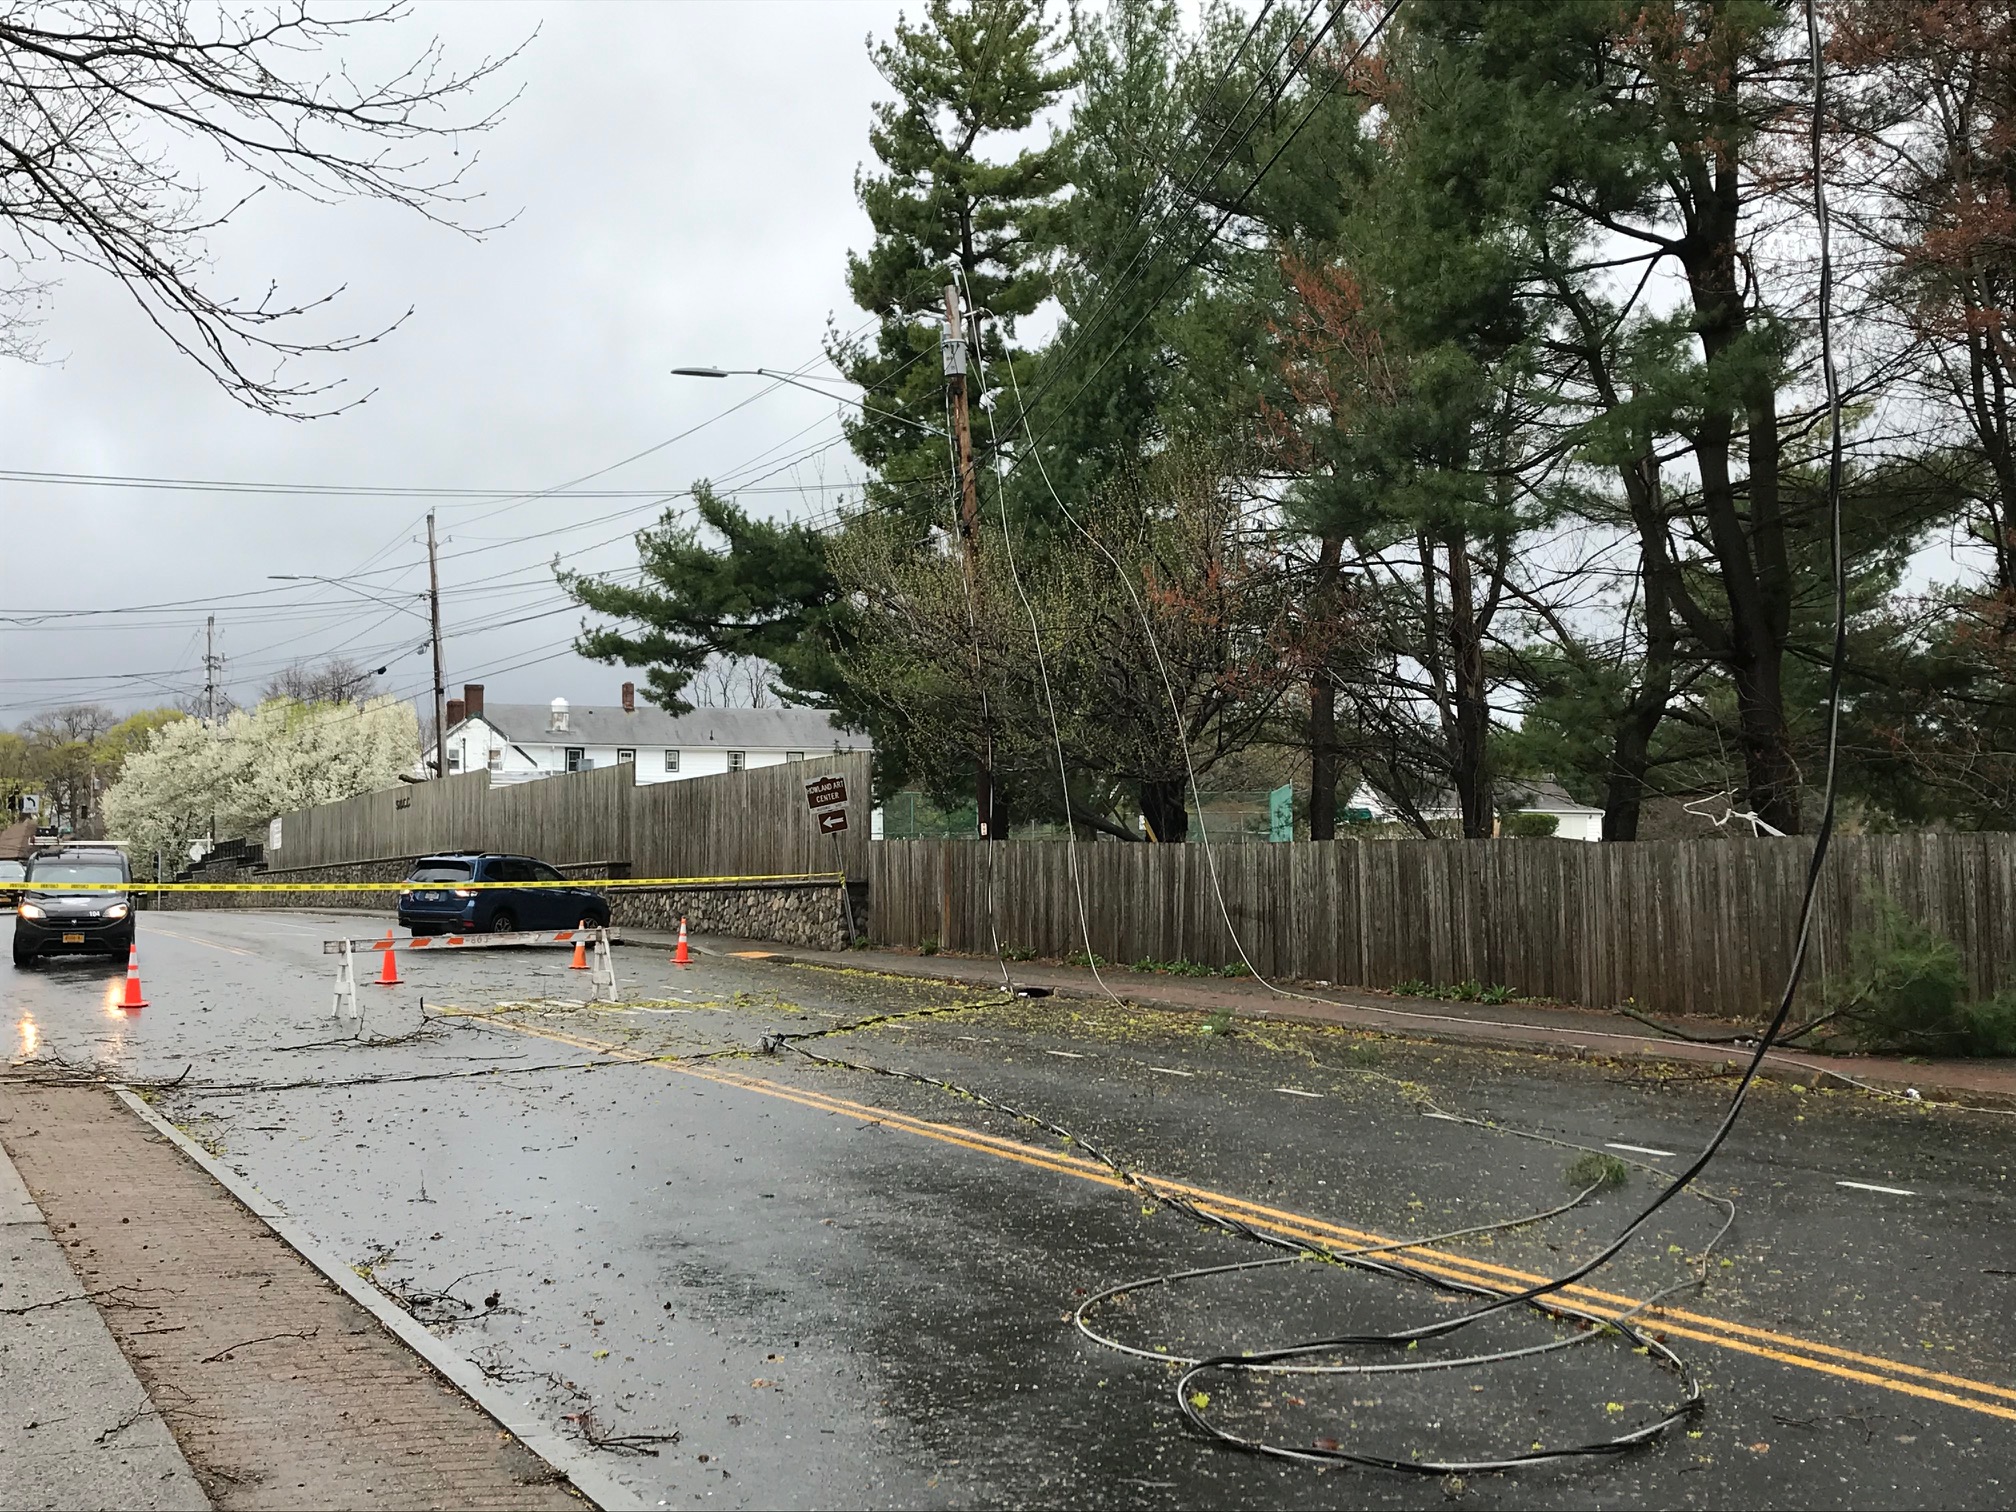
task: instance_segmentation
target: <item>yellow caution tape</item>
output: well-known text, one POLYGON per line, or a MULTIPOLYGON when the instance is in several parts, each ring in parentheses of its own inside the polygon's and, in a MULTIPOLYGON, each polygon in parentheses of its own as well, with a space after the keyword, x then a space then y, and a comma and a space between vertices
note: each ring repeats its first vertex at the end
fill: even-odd
POLYGON ((6 891, 68 893, 101 892, 136 893, 173 892, 317 892, 350 891, 372 892, 506 890, 632 888, 714 886, 766 883, 822 883, 837 886, 843 879, 841 872, 636 879, 631 878, 520 882, 415 882, 408 880, 377 882, 290 882, 276 883, 150 882, 138 879, 128 883, 56 883, 43 890, 31 880, 15 884, 6 891))

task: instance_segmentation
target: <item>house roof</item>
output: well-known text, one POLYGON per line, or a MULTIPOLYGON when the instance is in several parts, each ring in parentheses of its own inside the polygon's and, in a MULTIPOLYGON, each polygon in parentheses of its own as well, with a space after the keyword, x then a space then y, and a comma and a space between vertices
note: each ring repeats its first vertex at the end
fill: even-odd
MULTIPOLYGON (((1496 785, 1494 799, 1497 807, 1558 815, 1599 815, 1604 811, 1576 801, 1560 783, 1551 778, 1501 779, 1496 785)), ((1456 793, 1449 791, 1421 803, 1419 812, 1425 819, 1447 819, 1461 812, 1456 793)), ((1376 813, 1394 812, 1391 805, 1367 788, 1360 788, 1352 800, 1370 808, 1376 813)))
POLYGON ((549 705, 488 703, 480 720, 515 744, 525 746, 705 747, 802 749, 812 751, 871 749, 868 736, 843 730, 827 711, 807 708, 701 708, 680 716, 645 704, 627 712, 619 706, 569 705, 566 731, 552 731, 549 705))
POLYGON ((1502 806, 1556 814, 1602 814, 1602 810, 1576 801, 1555 779, 1543 778, 1502 780, 1498 786, 1498 800, 1502 806))

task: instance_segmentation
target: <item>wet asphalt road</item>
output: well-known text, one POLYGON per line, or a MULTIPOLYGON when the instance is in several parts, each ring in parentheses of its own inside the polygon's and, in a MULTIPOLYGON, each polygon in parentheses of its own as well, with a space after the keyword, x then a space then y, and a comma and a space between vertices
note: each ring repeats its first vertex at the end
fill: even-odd
MULTIPOLYGON (((808 1042, 818 1054, 933 1075, 1041 1113, 1153 1175, 1219 1195, 1204 1200, 1343 1247, 1512 1219, 1562 1204, 1575 1145, 1607 1149, 1652 1169, 1550 1222, 1436 1245, 1447 1272, 1510 1287, 1590 1252, 1713 1125, 1728 1085, 1649 1067, 1567 1062, 1274 1024, 1208 1036, 1194 1018, 757 962, 708 959, 679 972, 657 950, 619 949, 624 1005, 587 1007, 561 952, 516 951, 401 958, 404 986, 363 985, 363 1036, 331 1021, 329 936, 379 934, 383 920, 322 915, 175 913, 141 918, 147 1010, 121 1013, 115 970, 71 962, 5 978, 5 1027, 15 1057, 93 1066, 136 1083, 183 1077, 156 1105, 558 1426, 615 1444, 610 1464, 648 1504, 737 1506, 1030 1504, 1332 1506, 2007 1505, 2016 1468, 2016 1248, 2009 1243, 2011 1119, 1762 1085, 1702 1197, 1682 1197, 1592 1288, 1633 1300, 1706 1271, 1707 1283, 1652 1321, 1708 1387, 1699 1419, 1646 1451, 1542 1469, 1437 1480, 1264 1462, 1204 1443, 1182 1427, 1169 1366, 1098 1347, 1069 1322, 1087 1293, 1137 1276, 1254 1258, 1258 1248, 1143 1201, 1054 1135, 935 1088, 784 1054, 672 1060, 885 1014, 949 1009, 808 1042)), ((1675 1380, 1613 1339, 1532 1360, 1402 1377, 1214 1378, 1209 1409, 1225 1425, 1283 1442, 1462 1458, 1610 1436, 1661 1415, 1675 1380)), ((1138 1292, 1098 1312, 1113 1339, 1194 1357, 1447 1315, 1452 1295, 1310 1263, 1138 1292)), ((1462 1352, 1564 1337, 1564 1326, 1521 1312, 1462 1335, 1462 1352)))

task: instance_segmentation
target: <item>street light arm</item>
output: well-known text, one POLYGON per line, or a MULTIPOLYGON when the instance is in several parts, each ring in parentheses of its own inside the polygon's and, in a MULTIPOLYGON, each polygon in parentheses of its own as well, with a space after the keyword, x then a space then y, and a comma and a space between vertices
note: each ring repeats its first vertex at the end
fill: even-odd
MULTIPOLYGON (((410 605, 401 604, 378 596, 343 580, 314 575, 268 575, 270 580, 291 582, 300 581, 312 581, 336 587, 356 594, 382 606, 401 611, 420 614, 420 610, 410 605)), ((425 599, 428 595, 417 593, 413 595, 416 599, 425 599)))
POLYGON ((730 376, 762 376, 774 382, 792 385, 826 398, 854 405, 869 414, 920 430, 939 439, 949 439, 949 433, 895 412, 875 407, 856 397, 834 393, 817 387, 796 376, 765 368, 742 370, 728 370, 706 367, 680 367, 672 370, 673 375, 706 378, 724 378, 730 376))

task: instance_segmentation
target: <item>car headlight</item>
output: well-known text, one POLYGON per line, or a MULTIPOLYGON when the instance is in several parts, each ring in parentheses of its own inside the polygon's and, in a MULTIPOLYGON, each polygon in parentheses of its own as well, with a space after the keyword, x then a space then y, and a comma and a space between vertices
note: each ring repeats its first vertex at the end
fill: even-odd
POLYGON ((113 904, 104 911, 103 917, 108 920, 117 920, 124 919, 130 912, 132 907, 127 903, 122 902, 113 904))
POLYGON ((23 901, 18 906, 18 912, 21 917, 36 920, 46 919, 46 912, 41 906, 31 902, 23 901))

